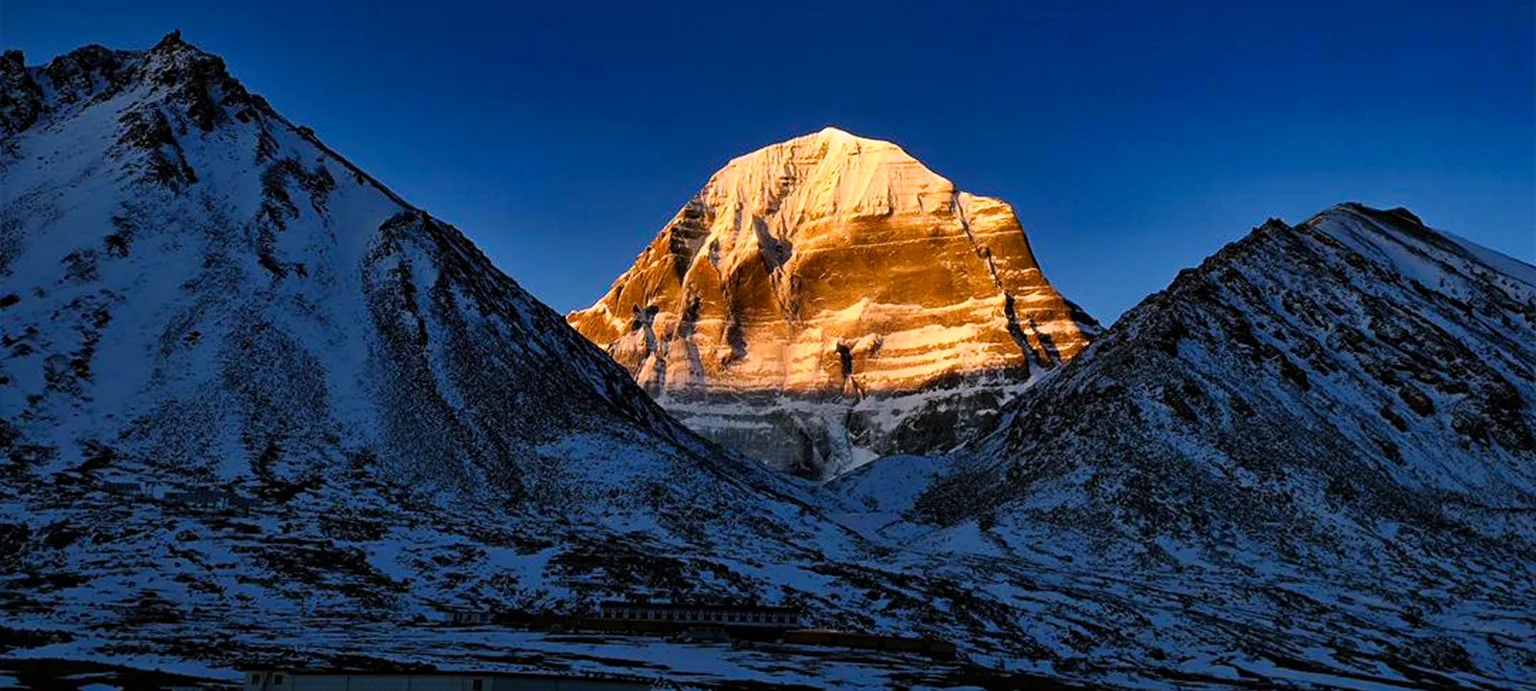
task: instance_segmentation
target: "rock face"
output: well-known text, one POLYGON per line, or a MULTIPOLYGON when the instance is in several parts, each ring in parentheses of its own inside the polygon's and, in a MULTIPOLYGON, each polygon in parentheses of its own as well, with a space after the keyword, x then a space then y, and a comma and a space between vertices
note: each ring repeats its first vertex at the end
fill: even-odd
POLYGON ((944 450, 996 424, 996 411, 1040 370, 1055 367, 1082 351, 1098 327, 1045 280, 1011 207, 1000 200, 963 193, 896 146, 829 128, 736 158, 714 175, 593 307, 567 315, 575 329, 608 350, 662 405, 696 431, 759 457, 773 466, 813 477, 833 476, 878 455, 944 450))

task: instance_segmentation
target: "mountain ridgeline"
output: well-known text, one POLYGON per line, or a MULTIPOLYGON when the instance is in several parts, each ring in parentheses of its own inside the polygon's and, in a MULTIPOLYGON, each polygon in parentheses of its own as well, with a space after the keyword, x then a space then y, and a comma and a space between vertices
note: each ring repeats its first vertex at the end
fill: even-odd
POLYGON ((1280 518, 1271 511, 1346 506, 1368 516, 1416 525, 1457 525, 1492 538, 1530 536, 1530 518, 1522 513, 1536 501, 1536 269, 1426 226, 1406 209, 1383 211, 1346 203, 1294 227, 1273 219, 1129 312, 1083 362, 1070 367, 1011 412, 1009 421, 975 455, 980 483, 936 488, 920 504, 941 523, 1008 505, 1026 490, 1061 481, 1087 489, 1081 517, 1059 512, 1054 519, 1109 525, 1194 529, 1219 516, 1257 532, 1280 518))
POLYGON ((6 361, 5 438, 36 470, 52 470, 94 455, 139 459, 224 480, 253 466, 271 487, 299 486, 342 458, 367 458, 391 477, 460 492, 490 491, 517 498, 565 495, 558 468, 570 466, 567 446, 582 445, 581 462, 632 457, 631 446, 704 473, 715 455, 674 423, 609 360, 498 270, 458 231, 411 206, 320 143, 308 129, 293 126, 227 74, 221 61, 171 36, 145 53, 87 47, 39 68, 26 68, 14 52, 4 59, 5 198, 0 215, 0 271, 5 272, 6 361))

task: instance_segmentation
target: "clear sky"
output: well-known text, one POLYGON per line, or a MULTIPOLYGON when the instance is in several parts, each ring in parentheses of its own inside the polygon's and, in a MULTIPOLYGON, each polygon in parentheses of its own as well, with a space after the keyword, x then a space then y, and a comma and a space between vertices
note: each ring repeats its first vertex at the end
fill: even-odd
POLYGON ((1429 223, 1536 263, 1536 1, 1177 2, 836 3, 646 2, 429 3, 371 2, 126 2, 5 0, 0 6, 0 44, 24 50, 31 65, 89 42, 141 50, 174 28, 202 49, 222 55, 241 82, 414 203, 458 226, 536 296, 562 311, 591 304, 712 172, 738 154, 828 125, 898 143, 966 191, 1002 197, 1015 205, 1048 276, 1066 294, 1106 322, 1270 216, 1296 222, 1338 201, 1409 207, 1429 223))

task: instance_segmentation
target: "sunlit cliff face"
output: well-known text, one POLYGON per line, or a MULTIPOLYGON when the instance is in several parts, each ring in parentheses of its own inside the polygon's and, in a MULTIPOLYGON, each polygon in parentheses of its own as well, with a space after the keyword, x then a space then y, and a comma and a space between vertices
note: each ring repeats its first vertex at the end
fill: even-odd
POLYGON ((568 316, 570 324, 607 350, 665 405, 696 429, 782 465, 821 477, 879 454, 929 452, 958 443, 993 422, 998 404, 1028 382, 1032 373, 1064 362, 1084 349, 1098 326, 1046 282, 1013 210, 1003 201, 964 193, 890 142, 866 139, 830 128, 753 152, 730 162, 680 211, 596 305, 568 316))

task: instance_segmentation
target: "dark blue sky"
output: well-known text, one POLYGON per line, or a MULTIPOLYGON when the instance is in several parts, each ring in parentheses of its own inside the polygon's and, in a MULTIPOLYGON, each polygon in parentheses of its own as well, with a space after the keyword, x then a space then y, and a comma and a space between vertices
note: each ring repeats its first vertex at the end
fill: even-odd
POLYGON ((1409 206, 1425 220, 1532 263, 1536 258, 1536 2, 1237 2, 1093 2, 965 4, 894 1, 827 8, 786 3, 423 3, 359 2, 165 3, 5 1, 0 10, 0 43, 24 50, 32 64, 87 43, 144 49, 174 27, 203 49, 223 55, 237 78, 413 202, 459 226, 521 284, 561 311, 590 304, 709 175, 734 155, 831 124, 864 136, 893 140, 966 190, 1013 201, 1050 279, 1105 322, 1269 216, 1295 222, 1339 200, 1409 206))

